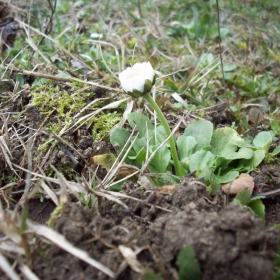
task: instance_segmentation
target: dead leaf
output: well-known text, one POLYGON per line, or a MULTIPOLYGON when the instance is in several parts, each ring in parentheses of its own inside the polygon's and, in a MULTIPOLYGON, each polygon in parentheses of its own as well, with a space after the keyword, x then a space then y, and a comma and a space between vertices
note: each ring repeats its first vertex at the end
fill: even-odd
POLYGON ((176 190, 176 185, 164 185, 166 186, 159 187, 157 190, 158 193, 165 194, 173 194, 176 190))
POLYGON ((233 181, 226 184, 222 186, 222 188, 223 192, 227 194, 229 190, 229 194, 236 194, 245 189, 249 189, 251 192, 252 194, 254 187, 254 178, 248 174, 244 173, 242 173, 238 178, 233 181), (230 188, 230 191, 229 189, 230 188))
POLYGON ((108 172, 116 160, 116 156, 115 158, 114 154, 110 153, 111 154, 107 154, 97 155, 93 157, 91 157, 91 163, 94 165, 99 165, 103 168, 105 168, 107 172, 108 172))
POLYGON ((249 119, 249 121, 250 121, 254 124, 258 125, 264 121, 264 113, 258 108, 254 107, 252 108, 251 108, 248 115, 249 119))
MULTIPOLYGON (((126 166, 120 166, 120 168, 118 170, 117 174, 116 179, 119 180, 123 179, 129 176, 135 172, 137 170, 126 166)), ((131 178, 138 178, 138 174, 136 174, 131 178)))

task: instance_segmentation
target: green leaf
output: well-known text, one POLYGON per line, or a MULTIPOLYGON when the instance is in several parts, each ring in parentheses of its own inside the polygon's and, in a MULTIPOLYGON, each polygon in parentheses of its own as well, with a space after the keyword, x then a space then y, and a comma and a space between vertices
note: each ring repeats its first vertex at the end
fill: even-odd
POLYGON ((277 146, 272 152, 271 154, 274 156, 276 156, 279 152, 280 154, 280 146, 277 146))
POLYGON ((109 190, 111 191, 115 191, 117 192, 121 191, 123 186, 127 181, 124 181, 117 183, 110 186, 109 190))
POLYGON ((223 62, 223 68, 224 72, 230 72, 236 69, 238 66, 236 63, 229 63, 225 62, 224 64, 223 62))
MULTIPOLYGON (((222 127, 224 128, 219 128, 214 131, 211 144, 212 148, 211 152, 216 155, 220 157, 224 157, 226 159, 230 159, 234 158, 234 154, 235 155, 238 148, 239 147, 244 145, 244 141, 233 128, 227 127, 222 127)), ((236 157, 239 158, 237 154, 236 157)))
POLYGON ((140 137, 138 136, 135 141, 135 137, 132 137, 133 146, 133 150, 134 150, 136 154, 140 152, 141 150, 146 149, 147 143, 147 139, 144 137, 140 137))
POLYGON ((193 151, 197 143, 197 142, 193 136, 188 136, 182 135, 180 136, 179 136, 176 143, 177 143, 178 151, 179 158, 183 165, 187 168, 188 168, 189 158, 193 151))
POLYGON ((200 57, 199 62, 202 64, 200 65, 203 69, 204 68, 207 66, 212 64, 214 60, 215 59, 213 54, 211 53, 203 53, 200 57))
POLYGON ((174 91, 177 92, 178 90, 178 88, 174 82, 168 78, 164 78, 162 79, 164 83, 174 91))
POLYGON ((247 170, 245 171, 249 172, 251 171, 260 164, 263 160, 265 156, 266 152, 263 150, 256 150, 255 152, 254 150, 253 157, 250 159, 245 159, 240 162, 240 166, 242 166, 244 168, 246 168, 242 170, 247 170))
POLYGON ((230 171, 225 174, 221 176, 217 176, 218 182, 221 184, 227 183, 232 181, 236 179, 239 175, 239 172, 237 171, 230 171))
POLYGON ((122 128, 116 128, 110 135, 110 141, 113 146, 116 146, 116 150, 117 148, 118 152, 120 152, 126 143, 128 139, 131 134, 129 130, 122 128))
POLYGON ((148 269, 146 273, 143 276, 143 280, 163 280, 163 278, 156 274, 152 269, 148 269))
POLYGON ((249 189, 245 189, 243 190, 236 195, 232 203, 235 204, 247 205, 251 202, 251 191, 249 189))
POLYGON ((198 280, 202 279, 203 275, 202 271, 201 271, 199 263, 196 257, 196 253, 192 246, 185 246, 187 247, 182 248, 178 256, 176 261, 176 265, 179 267, 179 279, 182 280, 198 280))
POLYGON ((162 186, 166 185, 170 185, 177 184, 181 181, 180 180, 178 181, 179 180, 170 174, 166 173, 164 173, 165 174, 161 174, 159 177, 159 180, 162 184, 162 186))
MULTIPOLYGON (((274 272, 274 274, 272 280, 280 280, 280 273, 279 264, 278 266, 278 271, 274 272)), ((278 264, 280 261, 280 257, 278 256, 277 255, 278 260, 278 264)))
MULTIPOLYGON (((159 145, 166 140, 167 136, 165 129, 163 125, 158 125, 160 126, 157 126, 155 131, 155 133, 153 129, 153 131, 149 131, 149 137, 152 137, 150 144, 155 145, 159 145)), ((169 146, 169 140, 166 144, 166 146, 169 146)))
POLYGON ((253 143, 256 148, 262 149, 266 151, 268 151, 269 148, 272 142, 272 137, 270 133, 266 131, 261 131, 263 132, 258 133, 256 137, 254 138, 253 143))
POLYGON ((196 151, 202 150, 205 146, 209 146, 210 144, 213 132, 213 124, 209 121, 203 120, 199 120, 190 124, 185 130, 184 135, 186 136, 190 136, 194 137, 197 142, 197 144, 195 148, 195 152, 196 151))
MULTIPOLYGON (((164 173, 166 170, 170 162, 171 156, 171 154, 168 148, 166 147, 162 147, 154 156, 151 161, 148 167, 151 172, 155 172, 164 173)), ((152 149, 154 150, 158 147, 156 146, 152 149)))
POLYGON ((147 154, 146 150, 143 149, 141 150, 134 156, 128 156, 128 158, 135 161, 135 160, 139 162, 144 162, 146 159, 146 152, 147 154))
POLYGON ((226 159, 230 160, 239 159, 248 159, 252 158, 254 153, 252 149, 246 147, 242 147, 244 148, 241 148, 236 152, 229 151, 226 156, 226 159))
POLYGON ((140 113, 136 112, 133 112, 129 114, 128 115, 127 119, 131 127, 137 129, 135 130, 139 132, 139 136, 142 137, 147 137, 147 130, 154 130, 154 127, 152 123, 147 117, 140 113))
POLYGON ((253 210, 254 213, 264 220, 265 218, 265 207, 261 199, 256 199, 258 200, 254 200, 249 203, 248 206, 249 207, 253 210))
POLYGON ((203 171, 206 167, 211 168, 215 162, 215 157, 211 152, 203 150, 199 151, 198 151, 192 155, 191 154, 190 161, 190 165, 189 163, 190 168, 190 172, 201 171, 203 171))
POLYGON ((18 73, 16 77, 16 82, 18 83, 18 87, 22 87, 20 86, 24 85, 24 78, 22 74, 20 73, 18 73))

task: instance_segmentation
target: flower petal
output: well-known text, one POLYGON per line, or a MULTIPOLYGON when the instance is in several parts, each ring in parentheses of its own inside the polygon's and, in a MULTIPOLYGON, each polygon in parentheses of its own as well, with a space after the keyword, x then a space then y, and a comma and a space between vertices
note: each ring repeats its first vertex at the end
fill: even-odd
POLYGON ((145 81, 147 80, 151 81, 152 85, 154 82, 154 78, 155 74, 154 70, 151 65, 150 62, 145 62, 143 63, 137 63, 123 71, 123 72, 119 73, 119 77, 121 84, 121 85, 125 92, 133 92, 133 90, 136 90, 142 93, 144 93, 145 85, 145 81))

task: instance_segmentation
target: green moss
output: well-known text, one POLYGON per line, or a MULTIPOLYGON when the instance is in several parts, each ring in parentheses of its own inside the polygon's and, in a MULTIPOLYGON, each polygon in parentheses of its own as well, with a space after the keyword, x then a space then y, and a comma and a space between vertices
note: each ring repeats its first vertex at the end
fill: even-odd
MULTIPOLYGON (((38 107, 41 113, 47 115, 51 113, 54 110, 58 112, 60 117, 68 117, 79 112, 87 103, 86 99, 95 93, 89 92, 83 92, 76 94, 70 94, 66 91, 57 86, 52 88, 51 85, 43 85, 45 86, 38 87, 32 90, 30 94, 33 97, 31 105, 35 107, 38 107)), ((70 90, 74 92, 81 88, 77 87, 77 89, 74 87, 70 90)))
POLYGON ((273 163, 273 162, 277 163, 278 160, 277 156, 274 155, 270 153, 267 153, 265 156, 264 161, 263 159, 263 163, 268 164, 273 163))
POLYGON ((121 115, 117 113, 109 113, 101 115, 94 119, 94 125, 92 135, 94 140, 96 141, 100 140, 108 133, 110 129, 122 119, 121 115))
MULTIPOLYGON (((91 88, 87 88, 83 83, 74 82, 63 88, 59 86, 51 84, 32 88, 30 95, 32 96, 31 106, 38 108, 44 119, 44 130, 48 131, 51 134, 55 134, 59 135, 62 129, 71 127, 77 120, 73 117, 78 113, 94 99, 94 93, 91 88)), ((122 118, 121 114, 116 113, 111 113, 110 112, 102 113, 90 119, 85 123, 88 127, 92 126, 93 128, 92 135, 93 139, 97 141, 103 138, 115 124, 119 122, 122 118)), ((52 146, 56 146, 58 141, 51 137, 49 137, 38 147, 39 154, 36 158, 37 160, 41 159, 52 146)), ((68 178, 72 178, 75 173, 71 167, 60 165, 62 164, 55 164, 58 171, 68 178)), ((104 101, 96 102, 85 110, 84 114, 87 114, 95 108, 99 108, 105 106, 104 101)), ((51 169, 45 171, 48 176, 53 177, 57 174, 51 169)), ((80 117, 84 115, 81 113, 80 117)))
MULTIPOLYGON (((55 166, 58 172, 63 174, 67 179, 74 179, 75 174, 76 174, 72 167, 69 166, 61 163, 59 163, 55 166)), ((48 177, 57 178, 57 174, 54 170, 53 168, 49 167, 45 172, 45 173, 48 177)))

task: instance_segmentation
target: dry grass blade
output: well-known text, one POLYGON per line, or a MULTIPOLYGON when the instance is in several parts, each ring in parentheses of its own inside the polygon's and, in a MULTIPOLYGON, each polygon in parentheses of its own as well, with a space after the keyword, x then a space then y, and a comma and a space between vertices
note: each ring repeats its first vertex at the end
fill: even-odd
POLYGON ((188 110, 188 105, 186 101, 177 93, 176 92, 171 95, 177 102, 182 104, 186 110, 187 108, 188 110))
POLYGON ((20 280, 20 278, 15 272, 5 257, 0 253, 0 268, 5 272, 7 276, 9 276, 10 279, 15 280, 20 280))
POLYGON ((59 181, 59 185, 61 188, 60 203, 63 204, 67 202, 68 198, 67 193, 67 189, 70 189, 73 195, 79 200, 80 198, 79 196, 71 186, 69 183, 62 174, 55 169, 53 165, 52 168, 56 171, 57 177, 59 181))
POLYGON ((6 236, 19 248, 25 249, 24 247, 26 244, 20 232, 20 230, 15 223, 4 211, 0 201, 0 229, 5 235, 6 236))
POLYGON ((106 98, 97 98, 93 100, 93 101, 89 103, 78 112, 73 118, 73 119, 77 119, 84 111, 93 105, 101 101, 105 101, 110 99, 112 98, 108 97, 106 98))
POLYGON ((123 126, 127 119, 128 114, 130 114, 131 113, 133 108, 133 103, 134 103, 132 100, 127 103, 127 106, 123 114, 122 120, 113 127, 109 132, 111 134, 114 130, 123 126))
POLYGON ((108 188, 108 186, 107 186, 117 173, 117 172, 121 166, 122 162, 124 161, 135 142, 139 133, 135 136, 134 140, 133 140, 128 148, 127 147, 129 143, 133 136, 135 130, 134 128, 131 134, 126 143, 122 149, 116 160, 112 166, 103 180, 98 187, 99 188, 103 186, 106 188, 108 188), (119 160, 122 156, 122 160, 119 161, 119 160), (126 153, 123 155, 124 151, 126 153))
MULTIPOLYGON (((69 181, 67 181, 67 184, 71 186, 71 190, 72 189, 76 192, 87 193, 87 190, 80 184, 75 182, 69 181)), ((45 176, 38 173, 32 172, 30 171, 31 174, 36 176, 37 177, 48 181, 54 183, 58 185, 60 185, 60 180, 55 178, 45 176)), ((23 168, 22 167, 15 164, 13 164, 13 165, 22 170, 26 172, 30 172, 27 169, 23 168)))
POLYGON ((140 173, 140 170, 136 167, 132 165, 122 164, 121 167, 127 167, 133 169, 137 170, 136 171, 121 179, 117 181, 113 181, 113 182, 107 184, 105 187, 107 189, 124 181, 125 181, 130 178, 133 177, 139 173, 140 173))
POLYGON ((52 200, 56 205, 57 207, 59 204, 58 199, 56 195, 44 181, 41 181, 41 187, 45 190, 47 194, 52 200))
POLYGON ((119 105, 125 102, 131 98, 124 98, 124 99, 116 101, 113 102, 89 114, 84 116, 77 120, 77 122, 72 126, 65 131, 66 132, 76 127, 76 130, 86 122, 90 120, 90 119, 94 117, 100 112, 107 109, 114 109, 119 107, 119 105), (76 126, 79 124, 79 125, 77 128, 76 126))
POLYGON ((29 76, 38 77, 49 79, 57 81, 70 82, 78 82, 93 86, 106 89, 109 90, 121 93, 124 91, 122 90, 117 88, 113 88, 108 86, 106 86, 96 83, 88 81, 86 81, 71 77, 68 78, 56 76, 48 74, 35 72, 32 71, 22 70, 22 73, 29 76))
POLYGON ((7 163, 12 171, 18 176, 18 175, 14 169, 12 165, 12 163, 10 159, 11 156, 12 158, 12 156, 7 145, 5 141, 4 136, 0 136, 0 147, 7 163))
POLYGON ((136 272, 142 274, 146 271, 145 270, 141 264, 137 259, 137 254, 131 248, 121 245, 118 248, 128 264, 131 268, 132 269, 136 272))
POLYGON ((106 191, 102 190, 102 193, 110 194, 111 195, 122 198, 126 198, 137 201, 149 206, 154 207, 158 209, 162 210, 166 212, 172 213, 173 211, 167 209, 156 205, 152 204, 140 199, 126 195, 126 194, 115 192, 110 191, 106 191))
POLYGON ((30 230, 31 230, 38 235, 43 237, 55 244, 64 250, 68 252, 74 256, 82 260, 97 269, 101 271, 107 275, 112 278, 115 278, 115 273, 111 270, 102 264, 95 260, 90 257, 87 252, 76 247, 72 244, 66 240, 64 236, 49 228, 45 226, 41 225, 37 225, 31 221, 27 221, 27 224, 30 230))
POLYGON ((102 191, 93 191, 94 194, 100 196, 107 198, 109 200, 111 200, 121 205, 127 210, 129 210, 129 207, 124 203, 113 195, 114 194, 109 194, 102 191))
POLYGON ((26 279, 31 280, 39 280, 39 278, 32 272, 28 266, 24 265, 21 267, 21 271, 23 275, 24 275, 26 279))
POLYGON ((4 252, 13 253, 20 255, 24 255, 25 253, 25 252, 21 247, 17 246, 13 243, 10 241, 9 240, 5 242, 1 240, 0 242, 4 243, 2 244, 0 244, 0 251, 4 252))
POLYGON ((201 60, 194 71, 194 76, 191 77, 187 82, 181 89, 182 90, 182 94, 186 92, 187 90, 206 76, 220 64, 219 58, 215 58, 209 65, 201 70, 197 73, 196 72, 201 64, 202 64, 203 60, 201 60))
POLYGON ((111 74, 111 75, 117 79, 118 79, 117 77, 111 70, 108 66, 105 59, 104 59, 102 51, 101 44, 113 47, 115 50, 116 57, 118 62, 119 72, 121 71, 120 66, 120 62, 119 53, 117 47, 112 44, 107 42, 88 39, 87 41, 90 42, 94 43, 98 43, 99 45, 100 54, 102 58, 102 60, 107 69, 111 74))
POLYGON ((26 40, 29 45, 33 50, 33 52, 35 52, 39 54, 45 61, 46 65, 48 65, 50 63, 48 58, 42 53, 36 45, 32 38, 31 39, 30 32, 27 30, 26 25, 23 25, 23 30, 24 28, 27 37, 26 40))
MULTIPOLYGON (((39 34, 52 42, 60 48, 63 52, 67 54, 73 59, 80 61, 77 57, 70 52, 64 47, 61 45, 55 40, 49 36, 48 36, 39 30, 33 27, 18 19, 17 21, 21 24, 22 27, 27 28, 38 34, 39 34)), ((88 66, 93 72, 94 70, 94 69, 88 66)))

